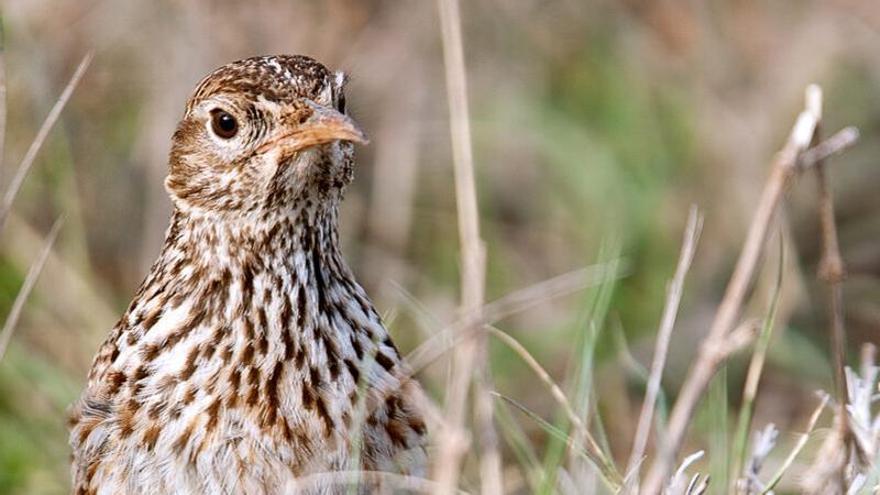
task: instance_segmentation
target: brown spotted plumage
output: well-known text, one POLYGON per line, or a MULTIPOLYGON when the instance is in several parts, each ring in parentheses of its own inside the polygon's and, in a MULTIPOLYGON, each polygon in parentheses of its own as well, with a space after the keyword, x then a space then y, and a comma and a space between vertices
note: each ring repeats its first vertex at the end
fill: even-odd
MULTIPOLYGON (((343 76, 304 56, 254 57, 219 68, 197 85, 174 136, 166 185, 175 207, 162 250, 131 304, 96 355, 85 390, 71 412, 72 483, 76 494, 292 494, 310 474, 338 470, 385 470, 417 475, 423 469, 425 426, 413 402, 418 385, 406 380, 401 359, 364 290, 356 283, 338 248, 337 213, 344 189, 353 176, 353 142, 364 142, 362 131, 344 114, 343 76)), ((343 493, 347 488, 324 483, 310 488, 309 493, 343 493)))

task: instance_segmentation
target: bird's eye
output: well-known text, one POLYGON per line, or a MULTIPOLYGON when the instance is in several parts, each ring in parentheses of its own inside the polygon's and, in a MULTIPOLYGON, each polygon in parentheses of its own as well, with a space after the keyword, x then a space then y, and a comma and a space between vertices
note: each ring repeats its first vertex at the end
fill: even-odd
POLYGON ((234 116, 224 110, 218 109, 211 110, 211 126, 214 133, 219 137, 225 139, 231 139, 238 133, 238 123, 234 116))

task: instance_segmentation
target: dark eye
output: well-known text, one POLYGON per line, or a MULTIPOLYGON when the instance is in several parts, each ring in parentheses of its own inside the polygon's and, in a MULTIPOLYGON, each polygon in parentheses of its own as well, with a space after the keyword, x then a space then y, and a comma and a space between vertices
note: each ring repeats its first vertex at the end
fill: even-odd
POLYGON ((238 123, 234 116, 224 110, 218 109, 211 110, 211 126, 214 133, 218 136, 224 139, 231 139, 238 133, 238 123))
POLYGON ((340 94, 338 98, 337 107, 338 105, 338 110, 339 112, 344 114, 346 109, 346 102, 344 94, 340 94))

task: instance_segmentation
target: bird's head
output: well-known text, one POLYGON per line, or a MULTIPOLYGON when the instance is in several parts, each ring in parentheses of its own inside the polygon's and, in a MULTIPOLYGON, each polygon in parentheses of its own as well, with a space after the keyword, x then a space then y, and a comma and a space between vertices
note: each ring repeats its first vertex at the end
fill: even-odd
POLYGON ((318 62, 305 56, 270 56, 245 59, 219 68, 201 81, 188 101, 184 115, 174 134, 166 187, 178 209, 186 212, 227 216, 262 215, 298 206, 298 202, 334 201, 352 177, 353 143, 366 143, 365 135, 353 120, 346 116, 343 89, 345 77, 341 72, 333 73, 318 62))

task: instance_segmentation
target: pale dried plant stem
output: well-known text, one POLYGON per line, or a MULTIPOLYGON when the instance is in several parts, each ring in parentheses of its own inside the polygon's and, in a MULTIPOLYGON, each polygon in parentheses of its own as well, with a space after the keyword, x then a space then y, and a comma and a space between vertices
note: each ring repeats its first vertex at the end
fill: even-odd
POLYGON ((82 60, 66 86, 46 117, 34 139, 15 172, 0 203, 0 230, 1 232, 7 221, 14 201, 25 179, 33 164, 38 153, 76 87, 90 64, 94 54, 90 51, 82 60))
POLYGON ((820 162, 840 153, 855 144, 859 137, 859 132, 857 128, 853 126, 848 126, 835 133, 835 134, 803 152, 799 160, 798 167, 801 169, 807 169, 811 168, 820 162))
POLYGON ((575 270, 537 283, 512 292, 483 306, 479 311, 469 315, 465 315, 439 331, 418 346, 407 355, 405 360, 415 373, 422 369, 449 350, 450 346, 455 346, 483 331, 483 326, 524 311, 544 301, 570 294, 601 283, 608 280, 610 276, 619 276, 607 263, 575 270), (480 317, 475 325, 473 318, 480 317))
POLYGON ((718 368, 729 356, 729 339, 736 324, 752 279, 760 259, 771 223, 784 193, 791 181, 805 166, 798 158, 811 142, 819 116, 808 104, 806 109, 800 114, 784 147, 774 158, 770 174, 759 201, 739 258, 708 334, 701 344, 696 361, 686 377, 671 413, 665 438, 661 439, 659 452, 645 479, 643 494, 659 494, 681 445, 695 409, 708 385, 718 368))
POLYGON ((501 297, 486 304, 481 311, 484 321, 489 322, 496 321, 518 312, 523 311, 553 298, 563 296, 622 277, 626 274, 626 270, 620 268, 621 260, 615 259, 607 262, 588 266, 570 271, 508 293, 501 297))
POLYGON ((760 494, 765 495, 770 493, 791 466, 806 444, 829 400, 828 395, 823 395, 820 403, 811 415, 805 432, 799 435, 796 444, 785 459, 780 467, 768 482, 760 494))
POLYGON ((687 221, 678 263, 673 277, 667 287, 666 301, 662 315, 644 399, 639 417, 629 460, 626 468, 627 478, 637 483, 638 479, 637 471, 643 460, 645 453, 653 419, 657 398, 659 393, 672 333, 680 306, 685 278, 693 261, 703 224, 703 217, 695 206, 691 206, 687 221))
POLYGON ((586 454, 599 470, 608 485, 615 491, 621 487, 623 481, 613 462, 604 455, 601 448, 578 415, 574 410, 565 394, 548 373, 528 351, 514 338, 505 332, 495 327, 488 327, 488 332, 510 348, 525 362, 545 385, 554 399, 562 409, 569 421, 574 427, 578 435, 584 442, 586 454))
POLYGON ((480 464, 481 472, 481 492, 486 495, 502 495, 503 491, 502 463, 498 437, 494 423, 494 402, 490 392, 494 387, 491 372, 488 368, 489 359, 488 352, 488 345, 483 337, 478 337, 483 341, 479 353, 480 358, 474 383, 474 410, 475 422, 479 427, 478 437, 481 448, 480 464))
POLYGON ((45 265, 57 237, 57 235, 63 222, 59 218, 52 227, 44 242, 44 246, 37 259, 31 266, 21 287, 7 316, 0 334, 0 361, 2 361, 25 304, 45 265))
MULTIPOLYGON (((485 280, 485 246, 480 236, 478 207, 474 172, 460 12, 458 0, 438 0, 449 110, 460 245, 462 314, 474 315, 468 326, 478 326, 481 319, 479 313, 484 304, 485 280)), ((454 357, 447 391, 446 408, 451 431, 442 432, 435 469, 438 494, 451 494, 457 486, 461 460, 467 449, 467 442, 464 437, 468 390, 473 380, 475 401, 475 418, 480 432, 481 490, 485 495, 501 495, 501 464, 493 422, 492 405, 485 386, 491 386, 491 377, 487 367, 485 335, 478 331, 474 339, 466 340, 454 357)))
MULTIPOLYGON (((818 192, 818 207, 822 244, 822 254, 819 266, 818 276, 828 287, 828 304, 830 319, 830 337, 837 403, 837 414, 839 419, 835 424, 847 450, 851 442, 847 408, 849 401, 845 367, 846 338, 845 333, 842 284, 845 277, 845 268, 839 247, 833 200, 826 165, 826 157, 817 160, 814 168, 817 180, 818 192)), ((836 474, 839 491, 843 492, 846 485, 843 463, 836 474)), ((813 96, 816 106, 821 109, 821 93, 817 88, 813 96)), ((813 142, 818 142, 821 134, 821 120, 817 126, 813 142)))

